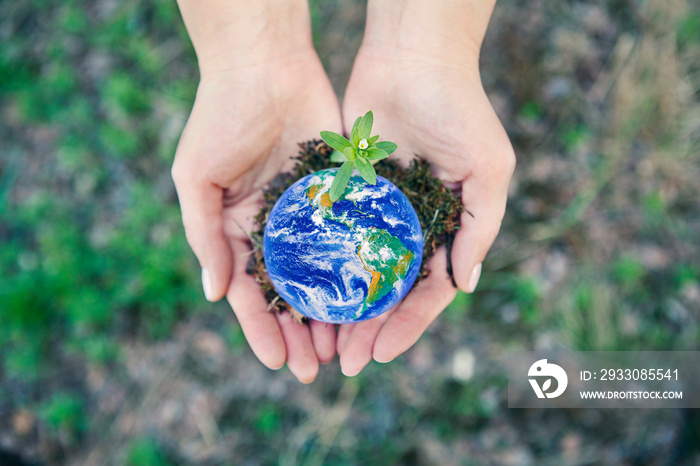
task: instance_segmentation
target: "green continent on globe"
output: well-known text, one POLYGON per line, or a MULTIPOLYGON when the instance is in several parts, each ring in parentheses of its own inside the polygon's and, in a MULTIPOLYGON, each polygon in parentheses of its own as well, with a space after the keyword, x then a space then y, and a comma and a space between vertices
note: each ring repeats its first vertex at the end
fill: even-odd
MULTIPOLYGON (((306 194, 311 204, 325 219, 335 221, 348 227, 359 241, 356 252, 364 267, 372 276, 362 310, 366 310, 368 306, 390 293, 397 280, 405 278, 414 257, 413 252, 404 246, 401 240, 385 230, 374 227, 364 228, 356 228, 353 220, 349 219, 346 212, 339 216, 333 212, 333 203, 330 198, 327 182, 309 186, 306 190, 306 194)), ((353 197, 362 190, 363 182, 352 179, 345 193, 341 198, 352 201, 357 205, 353 197)), ((328 174, 321 178, 324 182, 328 174)))
POLYGON ((364 305, 371 304, 389 293, 397 280, 405 277, 414 255, 410 250, 405 247, 401 241, 384 230, 375 228, 370 228, 356 251, 366 270, 372 274, 372 278, 364 305))

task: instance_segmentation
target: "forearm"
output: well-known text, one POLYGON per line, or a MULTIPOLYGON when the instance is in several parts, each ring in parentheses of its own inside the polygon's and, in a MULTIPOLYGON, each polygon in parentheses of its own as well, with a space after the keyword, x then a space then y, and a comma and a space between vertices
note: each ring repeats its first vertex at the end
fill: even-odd
POLYGON ((213 72, 237 66, 266 62, 277 59, 284 59, 301 51, 312 49, 311 28, 307 0, 178 0, 178 5, 198 58, 201 73, 213 72))
POLYGON ((367 9, 367 22, 363 46, 373 48, 415 52, 434 55, 438 57, 452 58, 468 53, 477 58, 496 0, 442 0, 438 1, 428 0, 370 0, 367 9))

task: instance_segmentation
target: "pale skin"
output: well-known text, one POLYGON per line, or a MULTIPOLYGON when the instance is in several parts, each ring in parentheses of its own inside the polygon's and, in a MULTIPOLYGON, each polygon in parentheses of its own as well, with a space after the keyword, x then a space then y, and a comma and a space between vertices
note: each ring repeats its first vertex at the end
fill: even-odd
POLYGON ((250 251, 248 237, 261 204, 262 188, 281 171, 288 171, 297 142, 318 137, 320 130, 348 131, 356 117, 371 109, 375 117, 375 133, 399 146, 394 156, 404 164, 418 153, 432 164, 433 173, 462 195, 464 205, 474 217, 465 213, 451 253, 455 282, 464 292, 474 292, 482 263, 499 230, 515 160, 510 143, 482 88, 477 57, 495 0, 393 1, 369 0, 364 41, 354 65, 342 112, 312 45, 308 7, 303 0, 209 1, 179 0, 179 6, 199 59, 201 79, 195 104, 178 147, 173 172, 188 240, 203 269, 203 284, 207 300, 227 298, 255 355, 271 370, 286 365, 301 382, 308 383, 315 379, 320 363, 328 363, 338 352, 343 373, 353 377, 372 360, 389 362, 410 348, 458 292, 446 273, 446 252, 442 247, 429 262, 430 276, 413 289, 399 305, 376 319, 340 327, 311 321, 309 327, 293 323, 288 314, 274 315, 267 312, 267 304, 255 280, 244 272, 250 251))

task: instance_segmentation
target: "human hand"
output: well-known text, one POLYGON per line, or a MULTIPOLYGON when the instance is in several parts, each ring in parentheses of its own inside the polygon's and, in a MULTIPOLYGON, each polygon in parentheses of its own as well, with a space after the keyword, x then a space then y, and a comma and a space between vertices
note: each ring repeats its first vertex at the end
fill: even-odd
MULTIPOLYGON (((395 156, 405 166, 415 154, 425 158, 431 165, 434 174, 461 196, 467 212, 461 215, 461 225, 452 247, 452 263, 455 282, 462 291, 473 293, 478 281, 482 263, 499 230, 505 209, 508 186, 515 164, 515 157, 509 140, 483 90, 478 69, 478 53, 481 38, 457 41, 458 33, 450 34, 444 18, 431 22, 429 10, 437 7, 426 4, 426 11, 403 4, 401 24, 391 25, 398 15, 386 16, 386 21, 379 21, 376 2, 369 5, 366 37, 355 61, 343 108, 346 124, 369 109, 374 112, 376 133, 398 144, 395 156), (438 33, 429 34, 428 41, 420 37, 428 27, 442 22, 444 36, 438 33), (411 24, 411 15, 418 20, 411 24)), ((412 346, 432 322, 453 299, 457 293, 446 271, 446 251, 444 247, 438 250, 428 263, 430 275, 414 288, 401 303, 379 317, 360 323, 341 326, 337 339, 337 349, 343 374, 355 376, 373 358, 379 362, 389 362, 412 346)))
MULTIPOLYGON (((193 37, 202 75, 193 109, 180 141, 172 171, 180 202, 187 239, 202 267, 203 285, 207 299, 214 301, 226 296, 253 351, 263 364, 272 369, 278 369, 286 363, 293 374, 301 381, 307 383, 315 379, 319 364, 329 362, 335 355, 335 326, 313 321, 307 327, 294 323, 288 313, 278 315, 267 312, 268 304, 254 278, 245 272, 252 248, 249 241, 254 218, 262 206, 262 188, 280 172, 289 171, 293 163, 289 157, 297 152, 297 141, 314 138, 322 129, 341 129, 341 118, 336 96, 312 47, 309 30, 308 37, 297 45, 290 35, 282 34, 284 42, 255 35, 255 45, 241 46, 243 39, 226 38, 238 46, 234 51, 221 48, 212 53, 193 37)), ((187 8, 182 5, 183 15, 187 15, 187 8)), ((197 29, 188 23, 188 29, 197 29)))

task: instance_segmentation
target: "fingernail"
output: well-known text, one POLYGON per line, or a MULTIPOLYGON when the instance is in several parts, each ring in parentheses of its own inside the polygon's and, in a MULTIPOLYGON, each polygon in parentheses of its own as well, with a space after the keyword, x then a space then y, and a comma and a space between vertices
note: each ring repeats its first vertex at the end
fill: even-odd
POLYGON ((212 301, 211 296, 212 291, 211 288, 211 279, 209 273, 206 268, 202 268, 202 283, 203 289, 205 296, 208 301, 212 301))
POLYGON ((480 277, 482 269, 482 263, 477 264, 473 270, 469 281, 467 293, 472 293, 474 292, 478 284, 480 277))

